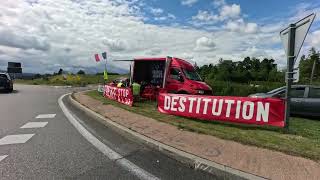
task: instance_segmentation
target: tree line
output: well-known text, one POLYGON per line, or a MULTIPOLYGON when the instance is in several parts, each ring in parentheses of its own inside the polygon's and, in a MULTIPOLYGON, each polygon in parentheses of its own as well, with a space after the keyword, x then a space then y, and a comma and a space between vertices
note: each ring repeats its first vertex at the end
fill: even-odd
POLYGON ((302 55, 300 61, 299 65, 300 73, 300 79, 301 83, 319 84, 320 82, 320 52, 315 49, 316 48, 311 48, 309 51, 308 55, 302 55))
MULTIPOLYGON (((196 66, 196 69, 202 78, 203 80, 218 81, 223 81, 241 83, 249 83, 255 81, 272 82, 276 82, 285 83, 285 69, 279 70, 276 63, 274 59, 269 59, 267 58, 261 59, 253 57, 246 57, 241 61, 235 62, 231 60, 225 60, 221 58, 216 65, 212 64, 204 65, 200 67, 196 66)), ((308 84, 316 83, 320 83, 320 52, 315 49, 316 48, 311 48, 307 55, 302 55, 299 65, 299 69, 300 73, 299 75, 300 79, 299 83, 308 84)))
POLYGON ((202 66, 196 68, 202 79, 206 80, 223 81, 227 81, 241 83, 246 83, 254 81, 263 81, 276 82, 280 82, 284 81, 284 72, 277 70, 277 64, 275 64, 275 60, 271 59, 265 58, 261 60, 257 58, 253 57, 247 57, 240 61, 234 62, 231 60, 226 60, 220 59, 217 65, 210 64, 202 66))

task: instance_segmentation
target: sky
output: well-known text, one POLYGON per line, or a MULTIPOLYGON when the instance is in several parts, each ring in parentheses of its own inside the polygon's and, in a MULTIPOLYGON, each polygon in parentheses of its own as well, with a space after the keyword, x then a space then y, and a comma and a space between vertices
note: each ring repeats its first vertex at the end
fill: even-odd
POLYGON ((306 54, 310 48, 314 47, 320 50, 320 1, 316 0, 305 1, 299 0, 275 0, 263 1, 241 0, 13 0, 1 0, 0 5, 0 69, 6 69, 7 61, 22 62, 23 72, 38 73, 51 73, 56 72, 61 68, 67 71, 77 72, 80 68, 92 74, 105 68, 103 62, 95 63, 94 54, 106 51, 108 55, 107 66, 109 71, 116 72, 128 72, 129 66, 127 62, 112 61, 118 59, 131 59, 135 57, 156 57, 171 56, 183 58, 200 66, 209 63, 216 64, 220 58, 236 61, 241 61, 244 57, 271 58, 275 59, 279 68, 285 68, 286 62, 286 56, 278 33, 288 25, 313 12, 318 14, 312 26, 300 54, 306 54))

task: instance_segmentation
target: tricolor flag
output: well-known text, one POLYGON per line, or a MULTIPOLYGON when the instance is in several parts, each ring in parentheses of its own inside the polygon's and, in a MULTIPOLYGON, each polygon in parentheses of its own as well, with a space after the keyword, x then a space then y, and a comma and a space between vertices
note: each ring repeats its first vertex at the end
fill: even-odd
POLYGON ((96 62, 99 62, 100 60, 99 54, 95 54, 95 58, 96 62))

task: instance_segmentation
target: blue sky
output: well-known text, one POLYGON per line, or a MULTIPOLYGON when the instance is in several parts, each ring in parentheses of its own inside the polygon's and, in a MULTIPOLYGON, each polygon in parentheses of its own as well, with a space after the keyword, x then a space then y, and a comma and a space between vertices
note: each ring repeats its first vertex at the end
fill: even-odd
POLYGON ((261 58, 274 58, 279 68, 285 68, 286 59, 279 35, 280 30, 289 24, 313 12, 318 14, 310 31, 301 52, 306 53, 312 46, 320 50, 320 2, 315 0, 308 1, 296 0, 271 0, 267 1, 239 0, 14 0, 1 0, 0 7, 0 69, 5 69, 8 61, 21 61, 26 72, 44 72, 52 73, 60 68, 75 72, 82 68, 92 73, 103 70, 103 64, 94 62, 93 54, 108 51, 109 59, 108 68, 112 71, 123 71, 128 69, 128 64, 115 63, 112 59, 159 56, 176 56, 201 65, 211 63, 216 64, 220 58, 238 61, 247 56, 261 58))

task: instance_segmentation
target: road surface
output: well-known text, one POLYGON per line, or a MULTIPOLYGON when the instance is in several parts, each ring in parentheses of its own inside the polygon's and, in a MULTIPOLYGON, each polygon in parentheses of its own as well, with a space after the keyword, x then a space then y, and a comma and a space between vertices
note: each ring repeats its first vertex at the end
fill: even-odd
POLYGON ((74 118, 80 127, 75 127, 59 106, 58 100, 62 95, 78 89, 63 87, 35 86, 27 85, 15 85, 14 92, 10 94, 4 93, 0 93, 0 179, 117 179, 217 179, 214 175, 192 169, 181 163, 129 137, 125 137, 115 130, 111 129, 88 117, 82 112, 70 105, 68 98, 63 98, 62 102, 74 118), (86 139, 84 134, 94 136, 86 139), (82 127, 83 131, 79 131, 82 127))

